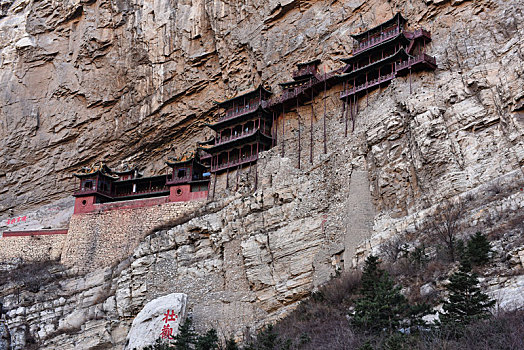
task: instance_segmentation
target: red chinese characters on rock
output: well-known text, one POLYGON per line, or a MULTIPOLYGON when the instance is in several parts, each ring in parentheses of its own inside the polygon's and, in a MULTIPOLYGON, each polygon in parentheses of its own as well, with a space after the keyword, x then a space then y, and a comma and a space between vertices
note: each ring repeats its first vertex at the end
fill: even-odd
POLYGON ((8 219, 7 221, 7 225, 13 224, 16 223, 23 221, 25 222, 27 218, 27 216, 22 216, 24 217, 20 217, 12 219, 8 219))
POLYGON ((163 339, 172 339, 173 329, 169 324, 168 322, 172 322, 177 320, 178 319, 178 315, 173 311, 175 310, 167 310, 163 317, 164 325, 162 330, 160 336, 163 339))
POLYGON ((169 324, 165 324, 163 327, 161 334, 162 335, 160 335, 162 339, 171 339, 172 337, 173 330, 170 326, 169 324))

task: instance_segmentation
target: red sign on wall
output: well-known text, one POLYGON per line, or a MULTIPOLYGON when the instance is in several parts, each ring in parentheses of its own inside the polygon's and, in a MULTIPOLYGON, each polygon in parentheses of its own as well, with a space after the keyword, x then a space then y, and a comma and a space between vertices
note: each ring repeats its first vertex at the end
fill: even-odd
POLYGON ((24 217, 20 217, 12 219, 8 219, 7 221, 7 225, 13 224, 16 223, 23 221, 25 222, 27 218, 27 216, 22 216, 24 217))

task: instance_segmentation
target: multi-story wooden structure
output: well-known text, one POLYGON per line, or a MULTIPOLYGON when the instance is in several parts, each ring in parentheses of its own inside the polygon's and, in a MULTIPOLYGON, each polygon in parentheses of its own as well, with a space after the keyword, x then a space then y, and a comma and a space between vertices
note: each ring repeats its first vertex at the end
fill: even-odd
MULTIPOLYGON (((266 110, 267 102, 271 92, 260 86, 255 89, 217 104, 226 111, 216 122, 207 125, 216 132, 213 144, 200 145, 199 150, 208 154, 211 159, 211 173, 217 173, 237 169, 243 166, 251 164, 257 161, 259 153, 270 148, 272 143, 272 114, 266 110)), ((204 154, 203 159, 209 157, 204 154)))
POLYGON ((271 100, 270 105, 271 109, 278 112, 289 107, 294 107, 297 102, 301 104, 308 101, 320 92, 323 91, 337 83, 337 74, 341 72, 338 70, 326 73, 321 73, 318 68, 321 62, 320 58, 310 61, 297 64, 297 69, 292 74, 293 80, 279 84, 282 90, 281 94, 271 100))
POLYGON ((431 41, 431 36, 428 31, 421 29, 411 32, 405 31, 406 21, 398 12, 394 17, 383 23, 360 34, 352 35, 355 42, 351 56, 342 60, 346 65, 342 73, 339 77, 344 83, 344 88, 341 94, 340 98, 350 103, 360 96, 365 95, 371 90, 387 84, 397 76, 408 74, 415 70, 424 69, 436 70, 436 62, 435 58, 425 54, 426 44, 431 41))
POLYGON ((170 160, 166 163, 171 166, 172 170, 171 174, 145 177, 134 167, 115 171, 102 163, 95 164, 91 167, 83 168, 73 175, 80 180, 78 190, 73 194, 76 198, 75 205, 75 213, 85 213, 95 211, 97 204, 134 200, 148 199, 158 197, 167 197, 165 202, 172 202, 192 200, 206 197, 209 180, 209 173, 206 177, 207 168, 199 163, 195 158, 186 156, 181 159, 170 160))

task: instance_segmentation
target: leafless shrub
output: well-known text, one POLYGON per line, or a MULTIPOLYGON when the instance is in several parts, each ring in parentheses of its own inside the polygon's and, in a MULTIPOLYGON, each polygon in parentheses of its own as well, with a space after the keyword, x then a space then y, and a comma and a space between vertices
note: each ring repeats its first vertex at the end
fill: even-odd
POLYGON ((23 263, 16 268, 6 271, 0 271, 0 285, 6 285, 11 282, 23 286, 24 290, 34 293, 38 292, 42 285, 46 285, 61 279, 66 275, 64 273, 65 267, 57 261, 49 260, 39 261, 23 263))
POLYGON ((395 263, 400 258, 401 254, 404 250, 404 245, 399 237, 395 237, 381 244, 380 249, 380 256, 387 262, 391 263, 395 263))
POLYGON ((448 257, 451 261, 455 261, 457 257, 456 250, 456 245, 457 237, 461 229, 461 222, 465 214, 466 210, 464 202, 459 200, 455 201, 446 201, 438 206, 433 221, 430 226, 430 236, 434 236, 437 240, 445 246, 447 250, 448 257))
POLYGON ((344 272, 339 276, 333 279, 327 284, 321 287, 317 293, 319 293, 322 295, 322 299, 328 303, 334 305, 338 305, 343 302, 353 294, 357 292, 357 291, 360 286, 361 277, 361 273, 357 271, 351 271, 349 272, 344 272))

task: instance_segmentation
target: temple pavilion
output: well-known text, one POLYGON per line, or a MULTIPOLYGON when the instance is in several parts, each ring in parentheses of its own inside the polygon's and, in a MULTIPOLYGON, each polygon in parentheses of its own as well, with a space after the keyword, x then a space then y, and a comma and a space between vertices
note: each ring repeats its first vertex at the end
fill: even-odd
POLYGON ((206 125, 216 132, 212 143, 201 144, 199 150, 205 153, 201 157, 210 159, 211 173, 218 173, 237 169, 243 166, 252 164, 257 161, 259 153, 270 148, 272 144, 272 114, 266 108, 271 92, 261 86, 255 89, 222 102, 217 103, 224 111, 223 115, 213 124, 206 125))
POLYGON ((425 54, 426 44, 431 41, 431 36, 428 31, 421 29, 411 32, 405 31, 406 21, 399 12, 396 15, 381 24, 359 34, 351 35, 355 42, 351 56, 342 60, 346 65, 339 77, 344 83, 344 88, 341 93, 340 98, 350 103, 360 96, 367 95, 369 91, 389 83, 393 79, 400 75, 410 74, 414 70, 425 69, 436 70, 436 62, 435 58, 425 54))

